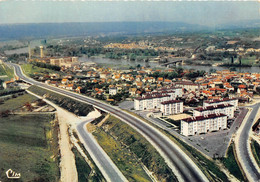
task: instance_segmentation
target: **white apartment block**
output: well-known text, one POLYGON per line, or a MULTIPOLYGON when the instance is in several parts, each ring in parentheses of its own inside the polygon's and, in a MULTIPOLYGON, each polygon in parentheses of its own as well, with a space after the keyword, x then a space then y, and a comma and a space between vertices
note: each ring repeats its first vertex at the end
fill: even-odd
POLYGON ((78 59, 78 57, 64 57, 60 58, 51 58, 50 60, 50 64, 53 65, 60 66, 71 67, 79 64, 78 59))
POLYGON ((153 94, 149 95, 144 95, 141 97, 135 98, 134 101, 134 109, 137 110, 148 110, 161 108, 161 104, 162 102, 170 100, 171 96, 167 94, 153 94))
POLYGON ((193 116, 203 116, 213 114, 221 113, 227 115, 229 119, 234 118, 234 114, 235 108, 233 105, 229 104, 224 103, 226 104, 221 104, 209 106, 199 107, 193 110, 193 116))
POLYGON ((170 101, 165 101, 161 103, 161 108, 160 110, 165 116, 170 115, 181 113, 183 113, 183 102, 179 100, 168 100, 170 101))
POLYGON ((174 84, 178 87, 184 88, 185 89, 189 91, 194 91, 199 90, 200 86, 199 88, 199 84, 196 84, 192 82, 187 82, 189 81, 185 82, 183 81, 181 82, 177 82, 174 84))
POLYGON ((185 136, 196 135, 196 134, 207 133, 212 131, 216 131, 227 128, 227 116, 223 114, 209 114, 211 115, 199 116, 188 118, 181 120, 181 134, 185 136))
POLYGON ((164 88, 166 87, 158 89, 157 88, 157 92, 165 92, 169 94, 170 94, 174 95, 172 97, 172 99, 178 98, 176 97, 181 97, 183 96, 183 92, 181 87, 172 87, 164 88))
POLYGON ((210 106, 222 104, 230 104, 234 106, 236 110, 238 107, 238 99, 236 98, 222 98, 224 99, 220 99, 208 100, 203 102, 203 106, 210 106))
POLYGON ((144 95, 144 96, 155 95, 169 95, 170 97, 169 101, 170 100, 175 100, 176 99, 175 92, 176 91, 172 91, 168 90, 169 91, 158 91, 148 92, 145 94, 144 95))

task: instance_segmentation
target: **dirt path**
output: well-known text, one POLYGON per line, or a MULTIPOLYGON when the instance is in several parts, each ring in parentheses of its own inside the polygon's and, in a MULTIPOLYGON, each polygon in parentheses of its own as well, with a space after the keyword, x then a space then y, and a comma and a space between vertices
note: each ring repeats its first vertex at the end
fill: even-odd
MULTIPOLYGON (((70 139, 68 133, 68 124, 71 123, 81 120, 80 118, 56 105, 49 101, 45 99, 43 99, 45 102, 54 107, 57 111, 57 113, 56 111, 58 117, 60 130, 59 143, 61 156, 60 163, 61 178, 61 182, 76 182, 78 181, 78 177, 77 172, 75 161, 75 157, 72 151, 71 150, 72 145, 70 143, 70 139)), ((33 93, 29 91, 27 92, 39 98, 42 98, 34 94, 33 93)))
POLYGON ((75 120, 75 116, 73 116, 73 114, 67 112, 62 109, 57 107, 57 112, 60 128, 60 143, 61 160, 60 164, 61 170, 61 182, 77 182, 78 180, 77 172, 76 168, 75 159, 73 152, 71 150, 72 145, 71 147, 69 136, 68 133, 68 127, 67 123, 71 122, 71 121, 75 120))

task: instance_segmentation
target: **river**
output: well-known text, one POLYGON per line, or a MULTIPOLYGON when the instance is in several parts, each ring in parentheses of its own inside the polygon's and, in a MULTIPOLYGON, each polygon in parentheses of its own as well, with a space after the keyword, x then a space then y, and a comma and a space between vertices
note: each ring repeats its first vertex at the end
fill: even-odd
MULTIPOLYGON (((29 49, 28 50, 28 46, 24 47, 11 50, 6 50, 5 53, 7 55, 17 54, 28 53, 29 49)), ((41 45, 41 43, 42 45, 41 40, 34 40, 30 42, 30 48, 32 49, 41 45)))
MULTIPOLYGON (((119 68, 129 68, 130 66, 134 67, 140 64, 141 66, 155 68, 159 68, 160 66, 158 62, 153 62, 135 61, 130 61, 123 59, 118 59, 118 60, 106 58, 94 58, 80 57, 79 60, 81 62, 94 62, 98 64, 111 66, 119 68)), ((211 70, 209 69, 214 69, 218 71, 225 70, 229 69, 225 67, 212 66, 186 65, 176 66, 178 67, 182 67, 183 69, 187 69, 204 70, 208 72, 211 70)), ((237 72, 243 72, 256 73, 260 73, 260 67, 238 67, 240 68, 236 68, 237 72)))

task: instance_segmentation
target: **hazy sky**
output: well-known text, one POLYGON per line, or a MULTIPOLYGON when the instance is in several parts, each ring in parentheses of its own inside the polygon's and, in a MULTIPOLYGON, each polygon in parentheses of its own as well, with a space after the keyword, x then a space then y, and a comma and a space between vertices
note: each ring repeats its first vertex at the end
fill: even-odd
POLYGON ((91 22, 126 21, 178 21, 197 24, 214 26, 215 25, 235 21, 250 19, 260 19, 260 3, 256 1, 252 1, 238 2, 239 1, 227 2, 214 1, 206 2, 190 2, 186 1, 178 2, 167 2, 163 1, 155 2, 140 2, 142 1, 126 2, 120 0, 112 2, 79 0, 4 0, 0 0, 0 24, 13 23, 31 23, 54 22, 91 22))

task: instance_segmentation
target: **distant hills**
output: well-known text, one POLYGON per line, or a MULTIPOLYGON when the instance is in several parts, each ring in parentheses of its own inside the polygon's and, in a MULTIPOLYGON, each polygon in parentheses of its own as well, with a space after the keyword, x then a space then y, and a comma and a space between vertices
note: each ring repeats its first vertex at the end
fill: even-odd
POLYGON ((217 28, 220 29, 239 29, 254 28, 260 28, 260 19, 256 19, 252 20, 246 20, 231 22, 227 24, 223 24, 218 26, 217 28))
POLYGON ((103 34, 107 35, 112 34, 133 34, 148 33, 171 32, 196 31, 205 29, 206 27, 198 25, 193 25, 185 23, 179 22, 106 22, 102 23, 51 23, 29 24, 20 24, 0 25, 0 40, 14 39, 29 38, 37 38, 57 36, 70 36, 93 35, 98 35, 103 34))
MULTIPOLYGON (((58 37, 71 36, 94 35, 98 35, 105 34, 103 35, 118 34, 131 34, 154 33, 164 33, 185 32, 192 31, 211 30, 211 28, 204 26, 194 24, 190 24, 181 22, 102 22, 97 22, 95 23, 47 23, 15 24, 8 24, 0 25, 0 40, 20 39, 35 38, 58 37)), ((218 26, 222 29, 225 28, 236 28, 241 27, 241 22, 236 24, 232 24, 218 26)), ((248 25, 252 27, 252 22, 246 23, 242 24, 242 27, 248 28, 248 25)), ((260 28, 260 21, 255 21, 253 25, 260 28)))

